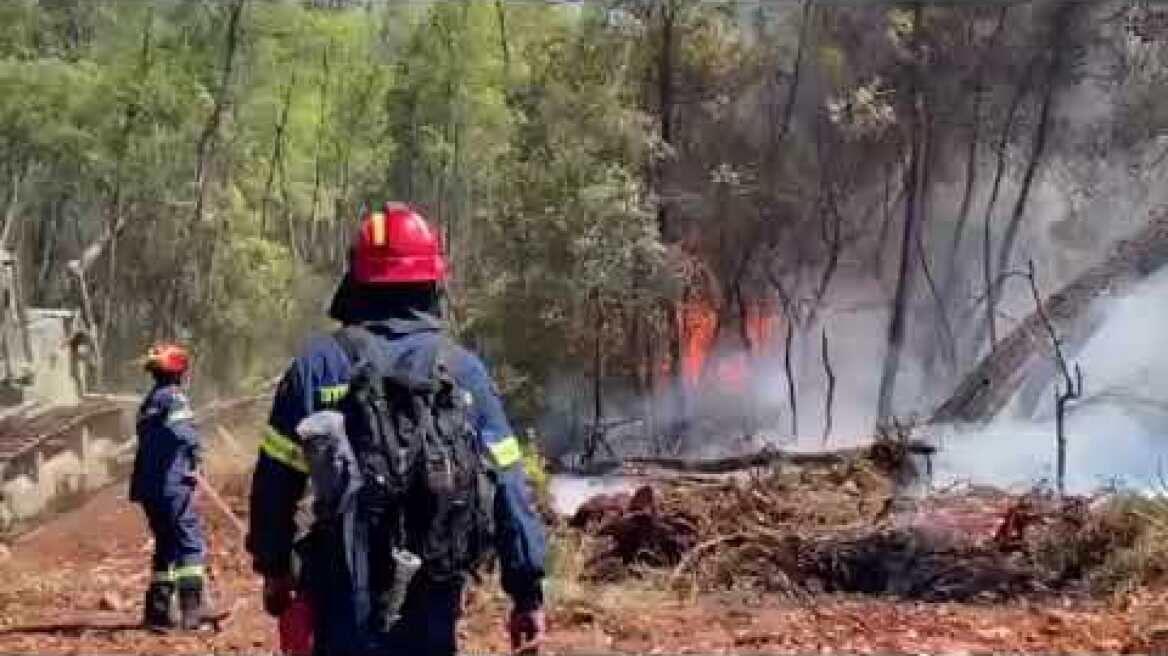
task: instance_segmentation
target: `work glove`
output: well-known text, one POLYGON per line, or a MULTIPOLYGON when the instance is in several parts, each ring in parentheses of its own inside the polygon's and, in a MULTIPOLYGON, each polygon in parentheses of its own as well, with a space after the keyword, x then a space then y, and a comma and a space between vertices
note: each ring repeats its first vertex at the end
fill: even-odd
POLYGON ((263 603, 265 612, 274 617, 280 617, 287 608, 291 602, 294 589, 294 583, 291 576, 286 575, 264 576, 263 593, 263 603))
POLYGON ((191 487, 196 487, 198 484, 199 478, 201 474, 201 468, 197 463, 183 475, 182 483, 191 487))
POLYGON ((511 613, 508 625, 513 655, 532 656, 539 653, 539 649, 547 630, 545 614, 542 609, 525 610, 514 609, 511 613))
POLYGON ((199 478, 203 471, 202 460, 200 452, 196 449, 191 451, 189 455, 189 461, 190 467, 183 477, 183 483, 193 487, 197 485, 199 478))

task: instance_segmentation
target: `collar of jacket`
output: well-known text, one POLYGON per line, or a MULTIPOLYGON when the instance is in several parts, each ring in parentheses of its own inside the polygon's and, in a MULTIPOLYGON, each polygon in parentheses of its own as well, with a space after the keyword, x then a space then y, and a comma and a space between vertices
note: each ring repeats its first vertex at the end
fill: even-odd
POLYGON ((433 315, 417 310, 410 310, 410 316, 362 323, 361 325, 374 334, 389 336, 399 336, 428 331, 440 331, 443 326, 441 321, 433 315))

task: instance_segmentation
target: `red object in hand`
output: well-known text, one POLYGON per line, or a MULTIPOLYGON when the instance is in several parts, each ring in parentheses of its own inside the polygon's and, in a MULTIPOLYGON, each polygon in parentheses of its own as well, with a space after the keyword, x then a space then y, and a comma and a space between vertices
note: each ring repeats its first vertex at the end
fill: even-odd
POLYGON ((511 638, 512 654, 518 656, 535 656, 539 654, 540 648, 547 631, 546 619, 542 608, 528 611, 513 610, 509 618, 508 629, 511 638))
POLYGON ((279 651, 287 656, 311 656, 313 649, 313 639, 314 611, 307 598, 301 594, 297 594, 280 616, 278 621, 279 633, 279 651))

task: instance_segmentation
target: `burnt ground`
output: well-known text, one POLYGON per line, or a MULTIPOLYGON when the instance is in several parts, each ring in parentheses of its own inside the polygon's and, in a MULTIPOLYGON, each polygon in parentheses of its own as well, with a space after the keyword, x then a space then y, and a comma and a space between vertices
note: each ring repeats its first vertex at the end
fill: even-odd
MULTIPOLYGON (((843 651, 848 652, 908 652, 1005 651, 1038 653, 1152 651, 1168 634, 1156 628, 1168 625, 1168 596, 1146 592, 1112 600, 1095 600, 1075 595, 1050 595, 989 603, 932 603, 880 596, 817 592, 807 597, 739 591, 735 589, 667 591, 647 578, 612 582, 551 581, 547 653, 616 652, 698 653, 843 651)), ((190 636, 162 636, 134 628, 148 571, 149 537, 139 511, 126 501, 123 490, 116 486, 98 494, 84 506, 19 539, 0 565, 0 653, 126 653, 267 652, 275 650, 275 624, 259 608, 259 582, 249 573, 234 529, 204 501, 202 510, 210 525, 213 571, 220 604, 234 609, 219 631, 190 636)), ((506 605, 493 588, 471 595, 462 629, 464 649, 470 652, 505 653, 502 625, 506 605)), ((243 500, 235 493, 232 504, 240 507, 243 500)))

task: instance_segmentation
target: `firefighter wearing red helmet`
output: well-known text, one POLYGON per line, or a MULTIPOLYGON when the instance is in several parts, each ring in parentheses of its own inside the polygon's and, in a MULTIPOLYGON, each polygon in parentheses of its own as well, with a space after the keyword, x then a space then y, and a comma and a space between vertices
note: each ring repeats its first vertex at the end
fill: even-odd
POLYGON ((204 577, 205 543, 199 520, 192 503, 197 471, 201 458, 201 448, 189 401, 182 386, 191 361, 187 350, 178 344, 160 343, 152 345, 142 360, 144 367, 153 377, 153 386, 144 399, 137 416, 137 448, 130 485, 130 499, 142 505, 154 538, 151 582, 146 593, 143 622, 151 629, 168 629, 178 625, 187 630, 198 629, 208 613, 204 577))
POLYGON ((508 623, 515 648, 532 649, 544 635, 542 583, 545 545, 544 530, 533 508, 520 461, 520 450, 496 388, 480 359, 445 335, 440 319, 440 292, 447 271, 438 232, 406 205, 390 204, 363 217, 350 253, 349 266, 329 308, 329 315, 344 326, 337 333, 311 337, 279 382, 253 478, 248 545, 256 571, 264 578, 264 607, 274 616, 312 618, 313 653, 448 656, 456 653, 456 621, 474 542, 488 533, 501 566, 503 587, 515 604, 508 623), (493 500, 483 513, 493 526, 490 532, 470 508, 484 499, 482 486, 467 484, 465 448, 489 464, 493 500), (314 495, 312 527, 297 527, 295 511, 310 479, 314 495), (388 412, 414 412, 414 422, 385 421, 388 412), (417 420, 420 406, 433 421, 417 420), (363 403, 368 398, 383 399, 382 405, 363 403), (295 541, 299 528, 309 528, 305 536, 295 541), (398 403, 408 397, 421 406, 398 403))

